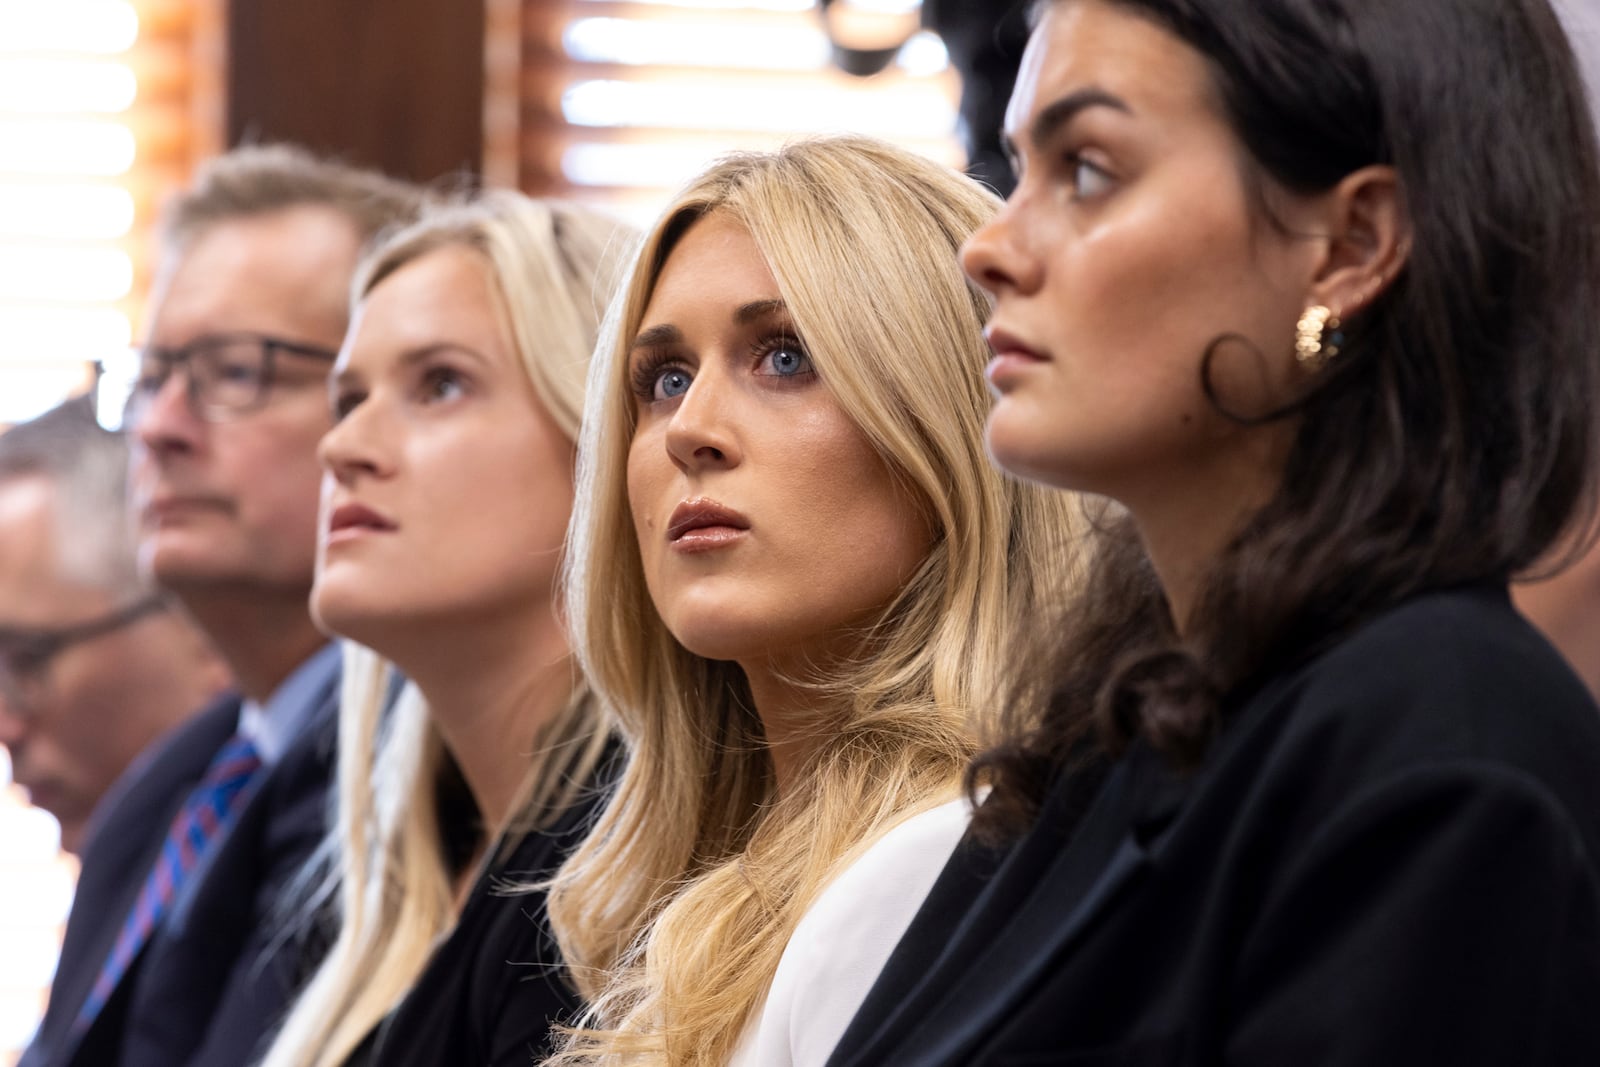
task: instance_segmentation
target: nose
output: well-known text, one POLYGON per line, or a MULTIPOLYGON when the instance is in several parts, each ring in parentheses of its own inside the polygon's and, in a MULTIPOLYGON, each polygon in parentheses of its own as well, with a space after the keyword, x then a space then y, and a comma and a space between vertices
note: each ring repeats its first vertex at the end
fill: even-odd
POLYGON ((320 440, 318 446, 318 458, 325 471, 340 484, 348 486, 363 477, 383 477, 392 472, 389 432, 379 406, 371 396, 356 404, 333 424, 320 440))
POLYGON ((11 697, 7 695, 4 689, 0 687, 0 744, 13 752, 19 749, 25 739, 27 726, 26 719, 13 704, 11 697))
POLYGON ((704 366, 679 401, 666 427, 666 447, 675 464, 686 471, 735 466, 741 459, 735 425, 739 401, 736 392, 718 369, 704 366))
POLYGON ((962 267, 972 281, 997 297, 1007 290, 1026 294, 1037 290, 1042 279, 1041 264, 1026 236, 1026 227, 1018 224, 1019 200, 1015 194, 994 218, 974 232, 963 245, 961 252, 962 267))
POLYGON ((188 394, 189 380, 185 369, 175 367, 152 396, 141 406, 132 429, 143 448, 154 455, 160 456, 197 451, 204 431, 203 421, 195 411, 188 394))

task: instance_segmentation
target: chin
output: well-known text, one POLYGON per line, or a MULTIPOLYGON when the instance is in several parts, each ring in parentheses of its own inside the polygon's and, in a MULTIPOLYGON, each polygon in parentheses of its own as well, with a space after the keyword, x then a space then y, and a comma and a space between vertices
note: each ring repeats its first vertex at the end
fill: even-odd
POLYGON ((386 620, 392 623, 398 621, 392 614, 386 614, 381 606, 370 602, 371 586, 363 588, 358 582, 355 588, 350 588, 348 583, 328 579, 320 574, 313 587, 309 604, 312 617, 319 629, 331 636, 348 638, 368 645, 366 634, 386 620))
POLYGON ((676 619, 667 624, 668 632, 690 653, 704 659, 716 661, 736 661, 752 657, 765 645, 758 639, 761 629, 753 620, 741 619, 726 612, 686 619, 676 619))
POLYGON ((1014 427, 1000 423, 991 416, 987 434, 987 445, 991 459, 998 468, 1015 477, 1059 489, 1078 489, 1082 488, 1072 475, 1069 464, 1063 463, 1038 436, 1016 431, 1014 427))
POLYGON ((239 580, 242 576, 240 567, 227 560, 219 559, 213 554, 192 546, 167 542, 158 539, 155 544, 148 544, 140 550, 140 570, 158 586, 171 589, 205 586, 239 580))

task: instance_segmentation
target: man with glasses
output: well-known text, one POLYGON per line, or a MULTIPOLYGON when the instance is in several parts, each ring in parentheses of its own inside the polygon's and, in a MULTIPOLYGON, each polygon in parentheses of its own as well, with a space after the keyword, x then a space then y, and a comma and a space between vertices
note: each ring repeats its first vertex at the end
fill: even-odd
POLYGON ((197 712, 228 685, 228 671, 195 627, 138 577, 125 500, 127 453, 123 440, 97 427, 90 403, 79 398, 0 435, 0 741, 10 752, 14 780, 28 790, 31 801, 58 819, 63 849, 80 853, 94 807, 136 756, 159 736, 197 712))
MULTIPOLYGON (((206 165, 164 219, 146 343, 127 369, 108 368, 99 414, 120 426, 132 445, 131 483, 140 568, 196 621, 229 666, 241 693, 222 736, 184 728, 145 775, 184 781, 184 798, 156 833, 129 827, 127 837, 142 837, 143 864, 127 864, 117 891, 75 903, 45 1022, 22 1062, 25 1067, 170 1067, 248 1064, 279 1016, 300 974, 293 924, 286 927, 284 893, 328 831, 339 656, 309 618, 320 474, 316 445, 330 424, 326 377, 348 322, 350 282, 362 246, 382 228, 409 220, 421 205, 415 188, 279 146, 238 149, 206 165)), ((81 887, 95 884, 102 857, 92 848, 85 854, 81 887)), ((121 829, 113 812, 100 836, 121 829)))

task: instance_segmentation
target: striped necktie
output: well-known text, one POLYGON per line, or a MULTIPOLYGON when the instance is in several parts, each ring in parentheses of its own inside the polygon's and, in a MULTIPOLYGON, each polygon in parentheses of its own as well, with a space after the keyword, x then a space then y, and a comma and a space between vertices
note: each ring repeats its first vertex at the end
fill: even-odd
POLYGON ((117 940, 75 1022, 74 1029, 81 1033, 92 1023, 167 912, 186 876, 193 870, 211 842, 220 836, 242 805, 256 771, 261 767, 261 758, 250 740, 236 734, 222 747, 172 823, 156 861, 122 927, 117 940))

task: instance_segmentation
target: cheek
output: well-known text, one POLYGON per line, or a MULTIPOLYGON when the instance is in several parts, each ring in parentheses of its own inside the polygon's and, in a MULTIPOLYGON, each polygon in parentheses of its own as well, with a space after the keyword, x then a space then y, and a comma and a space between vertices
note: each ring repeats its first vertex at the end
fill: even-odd
POLYGON ((1135 373, 1149 373, 1136 357, 1142 353, 1196 353, 1212 329, 1205 321, 1215 310, 1212 299, 1196 284, 1197 264, 1205 264, 1206 275, 1227 277, 1229 285, 1238 285, 1234 266, 1218 255, 1205 227, 1184 227, 1181 221, 1141 214, 1064 250, 1055 288, 1064 327, 1094 350, 1083 354, 1135 373))
POLYGON ((803 470, 796 472, 794 501, 801 503, 819 553, 820 568, 833 574, 871 606, 877 606, 894 595, 929 548, 932 536, 919 509, 863 434, 839 414, 833 424, 814 425, 809 447, 800 439, 795 455, 806 457, 803 470))
POLYGON ((138 670, 119 671, 117 656, 106 656, 96 661, 76 665, 61 682, 52 730, 63 751, 72 754, 74 762, 81 768, 95 767, 103 762, 105 752, 114 746, 113 741, 119 734, 117 726, 123 719, 115 710, 123 703, 130 684, 138 681, 138 670))
POLYGON ((217 441, 216 451, 230 481, 242 516, 289 536, 301 535, 313 526, 319 506, 323 472, 315 450, 326 427, 325 417, 279 425, 248 439, 232 442, 217 441))
POLYGON ((662 443, 653 439, 651 431, 642 431, 634 436, 627 456, 626 482, 629 507, 636 534, 642 544, 656 527, 655 511, 663 480, 669 473, 666 469, 669 464, 662 443))

